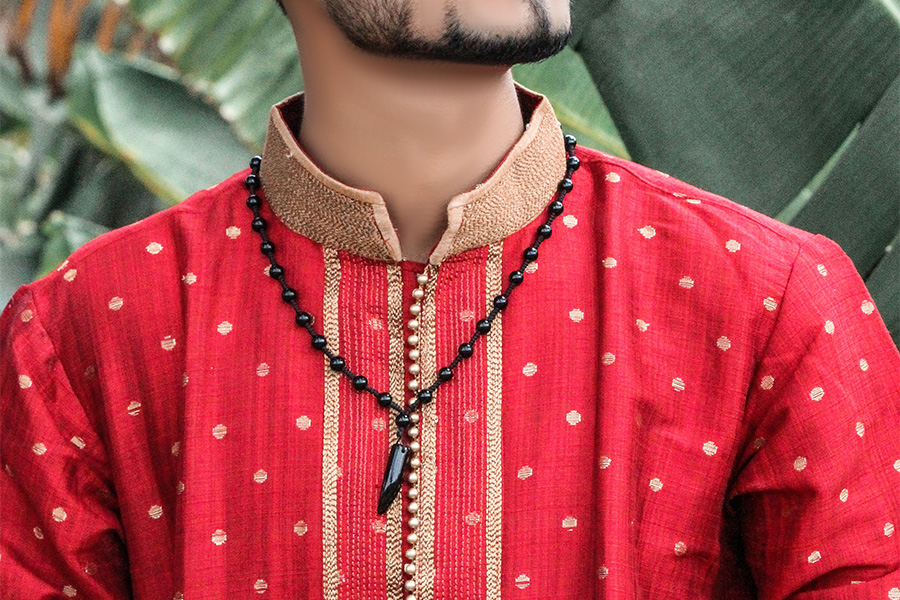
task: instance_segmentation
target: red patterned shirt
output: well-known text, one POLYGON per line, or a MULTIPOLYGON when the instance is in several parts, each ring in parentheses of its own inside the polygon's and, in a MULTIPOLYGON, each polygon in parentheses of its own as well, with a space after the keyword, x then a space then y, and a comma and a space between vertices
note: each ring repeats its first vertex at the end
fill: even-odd
MULTIPOLYGON (((493 328, 422 411, 417 600, 853 598, 900 599, 900 357, 860 277, 839 247, 644 167, 578 147, 582 166, 549 237, 493 328)), ((375 510, 387 452, 394 435, 393 416, 330 369, 281 297, 251 223, 243 172, 173 208, 87 243, 49 276, 19 289, 1 316, 0 595, 5 599, 61 598, 167 600, 238 598, 401 599, 406 499, 402 494, 383 517, 375 510)), ((405 261, 381 196, 341 184, 315 166, 293 137, 303 103, 295 99, 274 108, 262 164, 263 215, 288 281, 332 348, 375 387, 402 399, 410 379, 405 330, 420 264, 405 261)), ((529 128, 488 181, 449 203, 447 230, 429 259, 438 274, 426 291, 419 320, 421 383, 428 386, 474 329, 534 238, 565 167, 562 133, 546 99, 519 90, 529 128)))

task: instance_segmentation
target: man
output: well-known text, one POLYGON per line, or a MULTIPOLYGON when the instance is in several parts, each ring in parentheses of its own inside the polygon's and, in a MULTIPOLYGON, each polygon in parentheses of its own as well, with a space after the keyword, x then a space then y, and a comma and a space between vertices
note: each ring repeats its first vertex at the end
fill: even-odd
POLYGON ((350 599, 900 598, 900 493, 900 357, 852 263, 832 241, 791 228, 644 167, 566 143, 547 99, 515 86, 507 67, 558 52, 568 35, 569 15, 565 0, 426 1, 291 0, 284 5, 296 32, 307 92, 273 108, 262 162, 169 210, 89 242, 50 275, 20 289, 2 314, 2 594, 4 598, 179 599, 251 597, 350 599))

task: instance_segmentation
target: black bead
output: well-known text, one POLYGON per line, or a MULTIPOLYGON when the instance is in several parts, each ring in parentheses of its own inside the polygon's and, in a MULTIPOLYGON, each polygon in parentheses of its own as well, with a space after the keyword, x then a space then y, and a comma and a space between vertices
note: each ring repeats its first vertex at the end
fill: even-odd
POLYGON ((298 312, 295 317, 295 321, 298 326, 305 327, 310 324, 312 320, 311 315, 305 312, 298 312))
POLYGON ((404 413, 399 413, 396 418, 396 423, 399 429, 403 429, 407 428, 411 423, 410 416, 404 413))
POLYGON ((493 301, 493 306, 496 308, 501 310, 506 308, 508 304, 508 298, 502 294, 495 297, 493 301))
POLYGON ((433 394, 427 390, 423 390, 417 393, 417 401, 421 404, 430 404, 433 400, 433 394))
POLYGON ((567 160, 567 167, 573 171, 578 170, 580 166, 580 160, 575 156, 570 156, 567 160))
POLYGON ((558 200, 554 200, 549 206, 548 210, 549 214, 555 216, 559 216, 563 211, 563 203, 558 200))
POLYGON ((273 253, 275 249, 274 245, 270 240, 262 242, 260 247, 261 251, 265 254, 273 253))
POLYGON ((483 335, 489 333, 491 329, 491 322, 486 319, 482 319, 476 324, 476 329, 479 333, 483 335))
POLYGON ((282 298, 285 302, 290 303, 297 299, 297 294, 295 290, 291 288, 287 288, 282 291, 282 298))
POLYGON ((409 462, 411 455, 409 447, 398 442, 393 445, 390 452, 383 479, 378 505, 378 514, 385 514, 393 503, 403 484, 403 476, 409 462))
POLYGON ((518 285, 522 283, 524 278, 523 272, 520 270, 512 272, 509 276, 509 281, 514 285, 518 285))
POLYGON ((258 232, 266 228, 267 223, 262 217, 257 217, 253 219, 251 225, 253 230, 258 232))
POLYGON ((278 279, 284 275, 284 271, 282 267, 276 264, 270 267, 269 272, 270 277, 274 279, 278 279))
POLYGON ((260 207, 261 203, 261 199, 257 195, 253 194, 248 197, 247 206, 252 209, 260 207))
POLYGON ((336 356, 330 359, 330 368, 334 371, 341 372, 345 366, 345 361, 341 356, 336 356))
POLYGON ((366 377, 362 376, 357 376, 352 379, 352 384, 355 390, 360 391, 367 389, 368 383, 366 377))
POLYGON ((246 177, 245 182, 247 186, 252 190, 255 190, 259 185, 259 177, 252 173, 246 177))
POLYGON ((572 151, 576 145, 577 141, 575 137, 571 135, 565 135, 564 139, 567 150, 572 151))
POLYGON ((261 162, 261 157, 259 156, 255 156, 251 159, 250 164, 250 168, 255 171, 256 171, 260 168, 261 162))
POLYGON ((453 376, 453 372, 449 367, 445 367, 439 370, 438 377, 439 379, 444 382, 451 380, 453 376))
POLYGON ((530 247, 525 250, 524 255, 525 259, 531 261, 535 261, 538 257, 538 248, 530 247))
POLYGON ((471 344, 467 343, 464 343, 459 346, 458 351, 458 355, 463 358, 470 358, 473 354, 473 348, 471 344))
POLYGON ((559 189, 565 192, 569 192, 574 188, 573 183, 571 179, 567 177, 561 180, 559 185, 559 189))
POLYGON ((327 341, 325 337, 320 335, 313 335, 311 341, 312 345, 315 349, 320 350, 324 350, 327 345, 327 341))
POLYGON ((384 407, 388 407, 392 404, 393 400, 390 394, 386 393, 383 393, 377 396, 377 401, 380 406, 384 407))
POLYGON ((546 224, 542 224, 538 229, 538 235, 544 239, 546 239, 550 237, 552 233, 552 229, 550 225, 546 224))

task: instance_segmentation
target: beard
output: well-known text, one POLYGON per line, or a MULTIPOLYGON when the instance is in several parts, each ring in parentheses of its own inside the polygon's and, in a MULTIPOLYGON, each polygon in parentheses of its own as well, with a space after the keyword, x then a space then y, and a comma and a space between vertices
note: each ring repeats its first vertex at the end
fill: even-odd
POLYGON ((522 33, 500 35, 473 30, 464 25, 454 6, 446 12, 442 34, 437 39, 423 39, 415 35, 411 27, 413 5, 417 0, 325 0, 324 5, 329 16, 346 37, 361 50, 378 55, 392 57, 447 61, 455 63, 500 66, 535 62, 551 57, 564 49, 571 35, 571 27, 553 31, 546 7, 538 0, 528 0, 533 18, 532 25, 522 33))

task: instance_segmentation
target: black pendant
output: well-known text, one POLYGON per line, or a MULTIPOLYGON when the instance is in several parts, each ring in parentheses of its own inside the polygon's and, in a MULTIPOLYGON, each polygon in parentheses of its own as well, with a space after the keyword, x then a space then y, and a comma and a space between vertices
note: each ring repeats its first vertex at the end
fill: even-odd
POLYGON ((397 441, 391 448, 387 463, 380 494, 378 506, 378 514, 385 514, 394 501, 402 486, 403 480, 403 475, 409 461, 410 455, 410 451, 409 447, 397 441))

